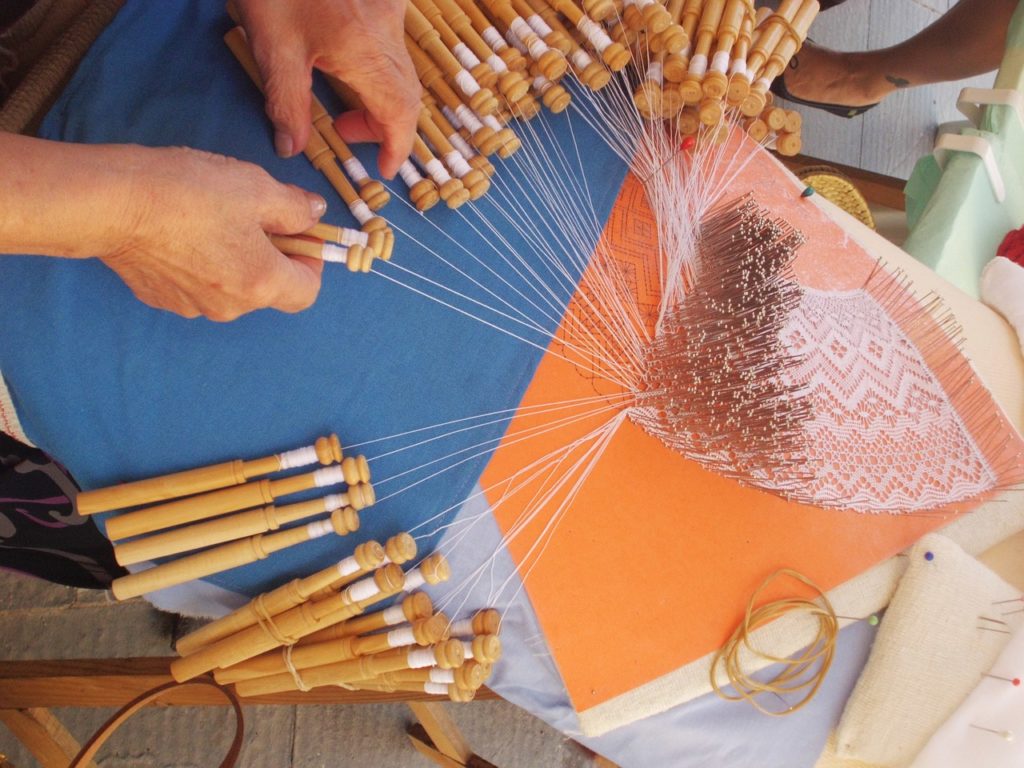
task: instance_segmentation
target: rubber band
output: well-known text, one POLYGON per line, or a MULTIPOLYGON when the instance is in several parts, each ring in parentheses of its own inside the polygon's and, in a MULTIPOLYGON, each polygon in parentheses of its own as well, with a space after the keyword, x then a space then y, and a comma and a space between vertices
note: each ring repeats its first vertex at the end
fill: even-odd
POLYGON ((808 578, 791 569, 783 568, 770 575, 755 591, 749 600, 743 620, 723 646, 716 651, 710 670, 710 682, 717 696, 730 701, 747 701, 762 713, 773 716, 783 716, 799 710, 814 697, 825 678, 832 662, 839 627, 837 618, 832 606, 824 592, 808 578), (801 654, 790 658, 776 657, 756 649, 751 641, 754 631, 776 619, 793 612, 807 613, 818 619, 818 632, 801 654), (770 602, 758 608, 754 607, 758 598, 771 582, 782 576, 788 576, 812 588, 818 595, 814 599, 788 598, 770 602), (772 679, 761 682, 742 669, 740 655, 744 648, 756 657, 774 664, 781 664, 785 667, 772 679), (787 705, 787 710, 777 711, 763 707, 755 698, 763 694, 770 694, 777 697, 787 705), (724 668, 724 672, 736 694, 727 694, 717 682, 719 665, 724 668), (790 704, 782 695, 795 693, 805 691, 803 696, 796 704, 790 704))

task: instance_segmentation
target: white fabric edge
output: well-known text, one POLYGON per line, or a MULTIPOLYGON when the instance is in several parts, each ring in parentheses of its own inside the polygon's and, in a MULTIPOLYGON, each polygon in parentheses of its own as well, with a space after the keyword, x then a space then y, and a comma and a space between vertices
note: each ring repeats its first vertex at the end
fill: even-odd
MULTIPOLYGON (((938 294, 963 327, 965 355, 1017 431, 1024 429, 1024 362, 1014 331, 996 312, 972 298, 825 199, 815 195, 807 201, 818 206, 870 254, 880 255, 889 268, 900 268, 912 281, 915 294, 922 299, 929 291, 938 294)), ((596 736, 692 700, 711 691, 710 672, 712 653, 646 684, 577 714, 583 731, 587 736, 596 736)), ((973 557, 1024 528, 1024 497, 1014 491, 999 494, 973 511, 939 530, 973 557)), ((887 605, 906 566, 905 558, 893 557, 826 593, 838 614, 849 616, 867 616, 887 605)), ((803 616, 785 616, 752 634, 754 644, 765 653, 786 657, 798 651, 813 635, 813 620, 803 616)), ((749 661, 746 667, 752 671, 769 665, 749 661)), ((793 179, 794 190, 803 186, 793 179)))
POLYGON ((0 430, 17 440, 32 447, 36 447, 27 436, 22 426, 9 391, 0 371, 0 430))

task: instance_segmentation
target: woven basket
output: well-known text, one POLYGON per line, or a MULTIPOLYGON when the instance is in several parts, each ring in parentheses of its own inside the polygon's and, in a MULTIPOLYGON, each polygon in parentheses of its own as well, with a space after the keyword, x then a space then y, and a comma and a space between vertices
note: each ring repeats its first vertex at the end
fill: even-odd
POLYGON ((826 165, 818 165, 801 169, 797 174, 798 178, 822 196, 856 218, 871 229, 875 229, 875 223, 866 200, 850 179, 836 169, 826 165))

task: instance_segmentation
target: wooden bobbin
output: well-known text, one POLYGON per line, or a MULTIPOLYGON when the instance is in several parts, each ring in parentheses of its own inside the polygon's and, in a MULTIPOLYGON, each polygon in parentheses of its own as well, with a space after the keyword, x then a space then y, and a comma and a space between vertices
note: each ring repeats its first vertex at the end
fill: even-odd
POLYGON ((405 25, 407 36, 437 64, 447 77, 467 97, 469 106, 480 115, 491 115, 498 107, 498 103, 490 89, 482 87, 462 65, 443 42, 439 33, 414 4, 407 4, 406 8, 405 25))
POLYGON ((294 256, 303 256, 320 260, 333 262, 342 261, 351 272, 369 272, 377 255, 373 249, 358 244, 354 244, 341 248, 332 244, 327 244, 319 241, 315 242, 299 237, 272 235, 268 238, 274 246, 283 253, 294 256))
POLYGON ((787 117, 785 110, 781 108, 772 106, 767 106, 761 113, 759 117, 763 120, 771 131, 777 132, 784 129, 787 117))
POLYGON ((726 0, 718 26, 713 58, 702 82, 702 88, 706 98, 725 99, 728 88, 728 72, 731 61, 730 55, 737 40, 749 7, 749 0, 726 0))
POLYGON ((494 53, 502 59, 510 71, 522 72, 527 69, 528 63, 525 57, 516 49, 508 45, 481 8, 477 4, 477 0, 456 0, 462 10, 470 20, 474 29, 488 45, 494 53))
POLYGON ((661 116, 666 119, 677 117, 686 105, 679 91, 679 89, 671 86, 663 88, 661 105, 662 107, 661 116))
MULTIPOLYGON (((432 661, 442 668, 455 668, 463 664, 464 654, 463 645, 454 639, 426 648, 400 648, 344 661, 310 668, 302 672, 301 681, 308 689, 325 685, 340 685, 362 680, 372 679, 383 673, 420 666, 427 666, 432 661)), ((290 673, 241 682, 236 685, 236 692, 241 696, 254 696, 299 689, 299 680, 290 673)))
POLYGON ((115 579, 110 586, 116 599, 123 600, 180 584, 264 559, 275 552, 332 532, 342 536, 357 529, 359 524, 358 515, 351 507, 333 511, 329 520, 317 522, 272 534, 261 534, 226 544, 158 566, 115 579))
POLYGON ((527 121, 531 120, 541 112, 542 108, 541 103, 531 96, 528 96, 516 103, 513 108, 513 115, 518 118, 527 121))
POLYGON ((699 103, 704 97, 702 83, 707 71, 709 54, 725 8, 725 0, 706 0, 697 26, 693 49, 689 62, 688 72, 680 86, 681 95, 688 104, 699 103))
POLYGON ((229 667, 216 670, 214 676, 218 683, 224 685, 289 672, 289 662, 293 668, 300 670, 383 652, 393 648, 412 645, 427 646, 447 640, 447 617, 440 613, 430 617, 414 621, 409 625, 381 634, 362 636, 348 636, 336 640, 272 650, 229 667))
POLYGON ((356 546, 352 556, 344 559, 307 577, 295 579, 282 586, 261 595, 230 614, 205 625, 178 640, 174 649, 182 656, 189 655, 201 648, 259 623, 262 616, 274 616, 285 612, 303 603, 318 591, 343 579, 348 583, 365 575, 384 563, 385 549, 377 541, 369 540, 356 546))
POLYGON ((590 15, 586 14, 571 0, 546 0, 550 5, 567 19, 580 33, 590 46, 594 49, 609 68, 614 72, 620 71, 630 62, 632 58, 622 41, 615 41, 607 35, 602 27, 590 15))
POLYGON ((213 520, 118 544, 114 548, 115 559, 122 565, 128 565, 186 552, 278 529, 283 526, 309 517, 349 506, 358 511, 374 503, 372 486, 356 485, 347 492, 280 507, 271 505, 219 518, 213 520))
POLYGON ((775 149, 780 155, 787 156, 793 156, 798 155, 802 147, 802 141, 799 133, 789 133, 784 131, 777 133, 775 141, 775 149))
POLYGON ((644 119, 651 120, 661 115, 663 107, 663 91, 662 84, 653 80, 645 79, 633 94, 633 101, 635 106, 640 114, 644 119))
POLYGON ((544 106, 554 114, 559 114, 567 108, 571 102, 571 96, 565 88, 557 83, 553 83, 538 73, 534 80, 534 88, 544 106))
POLYGON ((362 612, 361 604, 373 600, 382 600, 400 591, 404 582, 404 576, 397 565, 389 564, 376 570, 372 578, 364 579, 351 585, 342 592, 320 601, 309 601, 276 615, 262 615, 259 623, 197 649, 192 653, 171 663, 171 674, 177 681, 182 682, 213 670, 230 666, 281 645, 294 643, 302 637, 330 625, 347 619, 362 612))
POLYGON ((480 171, 472 168, 463 156, 455 147, 434 121, 430 109, 424 105, 418 119, 418 126, 421 133, 440 154, 445 158, 445 162, 449 169, 462 183, 467 192, 467 199, 477 200, 487 192, 490 186, 490 182, 487 176, 480 171))
POLYGON ((558 50, 551 48, 532 30, 527 22, 518 14, 509 0, 480 0, 487 10, 506 30, 518 37, 546 78, 554 82, 561 78, 569 68, 565 58, 558 50))
POLYGON ((667 82, 675 84, 681 83, 684 79, 687 73, 687 58, 677 53, 670 53, 666 55, 663 66, 663 76, 667 82))
POLYGON ((665 8, 658 3, 647 0, 627 0, 622 13, 623 22, 631 29, 635 31, 645 30, 654 34, 660 33, 669 26, 671 20, 665 8))
POLYGON ((437 157, 432 152, 419 135, 414 137, 413 153, 419 163, 427 172, 438 186, 440 197, 450 209, 457 209, 470 200, 470 194, 461 180, 452 176, 437 157))
POLYGON ((387 539, 385 546, 386 555, 389 561, 396 564, 401 565, 412 560, 417 554, 417 545, 415 540, 408 532, 401 532, 387 539))
POLYGON ((808 29, 818 10, 817 0, 783 0, 778 11, 766 20, 748 59, 748 71, 756 74, 757 79, 740 105, 741 112, 748 116, 755 116, 762 111, 766 103, 766 93, 771 80, 784 70, 792 56, 801 45, 808 29))
POLYGON ((602 21, 612 16, 617 13, 616 4, 611 0, 582 0, 582 9, 585 14, 596 21, 602 21))
MULTIPOLYGON (((77 498, 77 506, 80 513, 86 515, 172 499, 241 484, 252 478, 282 470, 282 454, 247 461, 238 460, 137 481, 95 490, 81 492, 77 498)), ((331 435, 318 438, 312 447, 315 452, 315 460, 325 466, 343 460, 342 448, 337 435, 331 435)))
POLYGON ((460 620, 452 624, 452 635, 498 635, 501 621, 501 616, 499 612, 491 607, 477 612, 470 619, 460 620))
POLYGON ((611 74, 602 61, 593 59, 578 41, 578 30, 570 30, 563 25, 560 17, 553 7, 545 0, 529 0, 532 7, 540 14, 547 24, 558 31, 567 42, 563 52, 577 77, 582 83, 592 90, 597 91, 604 87, 610 82, 611 74))
POLYGON ((432 601, 426 593, 417 591, 410 593, 394 606, 380 611, 356 617, 316 632, 301 639, 297 645, 303 645, 324 642, 368 633, 406 622, 410 623, 433 615, 432 601))
POLYGON ((800 113, 794 110, 785 110, 786 118, 782 130, 788 133, 800 133, 802 126, 802 117, 800 113))
POLYGON ((679 54, 687 47, 689 40, 683 28, 678 23, 672 23, 662 32, 650 39, 650 44, 653 51, 658 53, 679 54))
POLYGON ((490 634, 486 635, 478 635, 469 640, 463 640, 465 658, 471 658, 485 664, 493 664, 500 660, 502 653, 502 647, 500 639, 497 635, 490 634))
POLYGON ((734 47, 732 64, 726 96, 727 102, 732 106, 739 106, 749 92, 751 77, 747 70, 747 59, 752 39, 754 20, 753 16, 748 12, 744 18, 734 47))
POLYGON ((761 118, 748 118, 744 121, 743 125, 749 136, 756 142, 761 143, 765 141, 770 132, 767 124, 761 118))
POLYGON ((359 195, 372 211, 380 211, 390 200, 390 194, 380 181, 370 178, 361 164, 335 129, 333 120, 322 103, 316 96, 312 95, 311 104, 312 123, 359 187, 359 195))
POLYGON ((695 107, 686 107, 678 114, 678 132, 681 137, 696 136, 701 126, 701 122, 695 107))
POLYGON ((711 127, 718 125, 722 121, 724 112, 723 103, 721 100, 714 98, 705 98, 700 103, 698 107, 698 115, 702 124, 711 127))

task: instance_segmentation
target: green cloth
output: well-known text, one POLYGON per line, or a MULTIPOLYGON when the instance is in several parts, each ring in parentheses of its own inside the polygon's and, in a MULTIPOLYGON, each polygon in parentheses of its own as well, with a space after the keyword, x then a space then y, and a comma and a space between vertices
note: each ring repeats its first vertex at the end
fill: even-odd
MULTIPOLYGON (((951 153, 943 170, 931 154, 917 163, 906 188, 909 235, 903 246, 907 252, 970 295, 977 297, 979 277, 984 266, 995 255, 997 247, 1008 231, 1024 226, 1024 128, 1012 106, 991 105, 983 110, 979 128, 964 128, 960 133, 984 137, 992 147, 1007 192, 1003 202, 997 201, 982 159, 970 153, 951 153)), ((1024 91, 1024 5, 1023 1, 1018 6, 1009 26, 1006 51, 994 87, 1024 91)))

